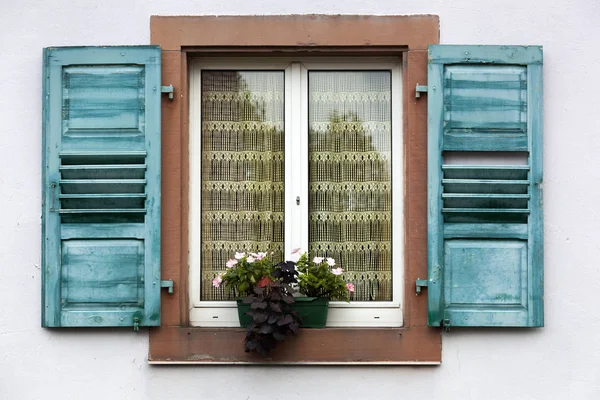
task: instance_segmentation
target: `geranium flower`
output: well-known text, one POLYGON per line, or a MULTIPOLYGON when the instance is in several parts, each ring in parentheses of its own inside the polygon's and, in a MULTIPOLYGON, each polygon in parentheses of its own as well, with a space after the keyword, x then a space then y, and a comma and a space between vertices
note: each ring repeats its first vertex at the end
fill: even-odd
POLYGON ((324 258, 322 257, 315 257, 314 256, 313 261, 315 264, 319 264, 323 262, 324 258))
POLYGON ((255 259, 261 260, 268 255, 267 254, 266 252, 260 252, 258 253, 257 253, 255 257, 257 258, 255 259))
POLYGON ((335 260, 336 259, 331 258, 327 258, 327 264, 331 267, 335 266, 336 265, 335 260))
POLYGON ((228 268, 232 268, 239 262, 235 259, 229 259, 226 264, 226 267, 228 268))
POLYGON ((255 257, 251 256, 248 256, 246 259, 246 260, 248 263, 252 263, 256 260, 255 257))
POLYGON ((222 275, 220 272, 212 281, 212 283, 213 287, 218 288, 219 288, 222 282, 222 275))
POLYGON ((245 252, 236 252, 234 257, 238 260, 244 257, 245 256, 245 252))
POLYGON ((343 273, 343 269, 340 267, 333 269, 330 271, 335 275, 341 275, 343 273))
POLYGON ((355 289, 353 283, 347 283, 346 286, 348 290, 350 293, 354 293, 355 291, 355 289))

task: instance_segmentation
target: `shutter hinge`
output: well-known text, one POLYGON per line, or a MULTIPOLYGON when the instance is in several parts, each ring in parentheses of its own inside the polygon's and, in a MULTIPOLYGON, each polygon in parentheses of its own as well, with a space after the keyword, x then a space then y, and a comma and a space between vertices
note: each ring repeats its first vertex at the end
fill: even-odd
POLYGON ((416 282, 416 295, 419 295, 424 287, 428 287, 428 281, 426 280, 417 279, 416 282))
POLYGON ((428 86, 426 85, 419 85, 417 82, 416 87, 416 92, 415 96, 416 98, 420 98, 421 97, 421 93, 427 93, 428 91, 428 86))
POLYGON ((161 288, 168 288, 168 292, 171 296, 174 292, 174 284, 172 280, 161 280, 160 283, 161 288))
POLYGON ((167 86, 161 86, 161 93, 168 93, 169 100, 173 100, 174 98, 174 89, 173 85, 169 85, 167 86))
POLYGON ((139 332, 139 327, 140 319, 138 317, 134 317, 133 322, 133 328, 135 332, 139 332))
POLYGON ((444 319, 442 324, 446 332, 449 332, 451 326, 450 319, 446 318, 444 319))

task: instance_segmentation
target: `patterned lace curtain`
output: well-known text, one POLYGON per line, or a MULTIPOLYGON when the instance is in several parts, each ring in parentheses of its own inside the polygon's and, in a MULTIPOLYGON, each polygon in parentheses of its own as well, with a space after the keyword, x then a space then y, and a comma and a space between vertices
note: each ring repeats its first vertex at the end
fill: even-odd
POLYGON ((278 71, 202 71, 202 124, 201 263, 201 300, 229 300, 234 297, 230 290, 212 287, 211 281, 220 272, 224 271, 226 262, 237 251, 274 252, 273 257, 276 262, 283 258, 284 238, 284 72, 278 71))
POLYGON ((355 285, 354 301, 392 301, 392 253, 391 240, 392 218, 391 145, 391 73, 383 71, 309 71, 309 251, 314 255, 333 257, 344 270, 344 278, 355 285))

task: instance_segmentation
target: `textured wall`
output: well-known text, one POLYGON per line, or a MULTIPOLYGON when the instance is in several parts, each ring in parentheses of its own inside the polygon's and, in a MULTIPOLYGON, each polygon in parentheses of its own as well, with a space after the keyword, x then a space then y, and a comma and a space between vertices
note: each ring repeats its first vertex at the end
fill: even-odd
POLYGON ((262 399, 435 398, 456 399, 600 399, 600 258, 598 201, 600 194, 600 124, 596 118, 600 113, 598 70, 600 63, 600 3, 590 0, 492 0, 354 0, 334 1, 232 0, 174 1, 140 0, 68 1, 0 0, 0 287, 0 399, 52 399, 61 397, 77 399, 262 399), (278 367, 150 367, 146 362, 148 333, 123 331, 56 331, 40 329, 41 47, 56 45, 148 44, 150 15, 295 14, 299 13, 396 14, 438 14, 441 22, 441 42, 465 44, 536 44, 544 46, 545 257, 546 327, 538 330, 455 330, 443 336, 443 364, 439 367, 354 367, 350 368, 278 367))

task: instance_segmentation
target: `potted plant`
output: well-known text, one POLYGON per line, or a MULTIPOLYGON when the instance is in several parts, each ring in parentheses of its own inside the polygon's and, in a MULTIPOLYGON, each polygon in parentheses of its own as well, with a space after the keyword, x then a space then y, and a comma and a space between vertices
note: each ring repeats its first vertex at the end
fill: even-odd
POLYGON ((218 287, 225 285, 229 286, 237 296, 245 296, 237 299, 241 327, 246 327, 245 346, 245 352, 255 351, 264 356, 274 348, 277 343, 298 332, 300 319, 296 311, 291 308, 294 301, 292 284, 297 283, 296 276, 295 264, 291 262, 282 262, 275 266, 265 253, 236 253, 233 259, 228 260, 226 271, 218 275, 213 281, 213 286, 218 287))
POLYGON ((310 259, 308 253, 301 249, 293 249, 291 257, 296 266, 298 273, 297 277, 299 292, 307 297, 297 297, 293 307, 300 315, 302 322, 301 327, 320 328, 324 328, 326 323, 328 311, 328 305, 330 300, 337 300, 350 301, 350 293, 354 292, 354 284, 345 282, 342 277, 343 269, 336 265, 336 261, 332 258, 328 258, 316 256, 310 259))
POLYGON ((249 304, 244 304, 242 299, 255 292, 253 289, 261 279, 266 278, 273 280, 273 273, 276 268, 265 252, 252 253, 240 252, 236 252, 234 258, 227 260, 225 272, 218 275, 214 278, 212 283, 214 287, 219 287, 224 284, 232 290, 237 300, 239 318, 241 327, 246 327, 251 323, 252 319, 248 314, 250 308, 249 304))
POLYGON ((255 351, 264 356, 275 347, 277 343, 283 340, 288 336, 296 334, 300 326, 300 318, 297 312, 293 310, 294 299, 292 285, 297 282, 294 262, 282 262, 273 270, 272 277, 264 277, 252 288, 252 293, 243 299, 243 303, 249 305, 251 310, 246 313, 253 319, 247 327, 245 339, 245 352, 255 351))

